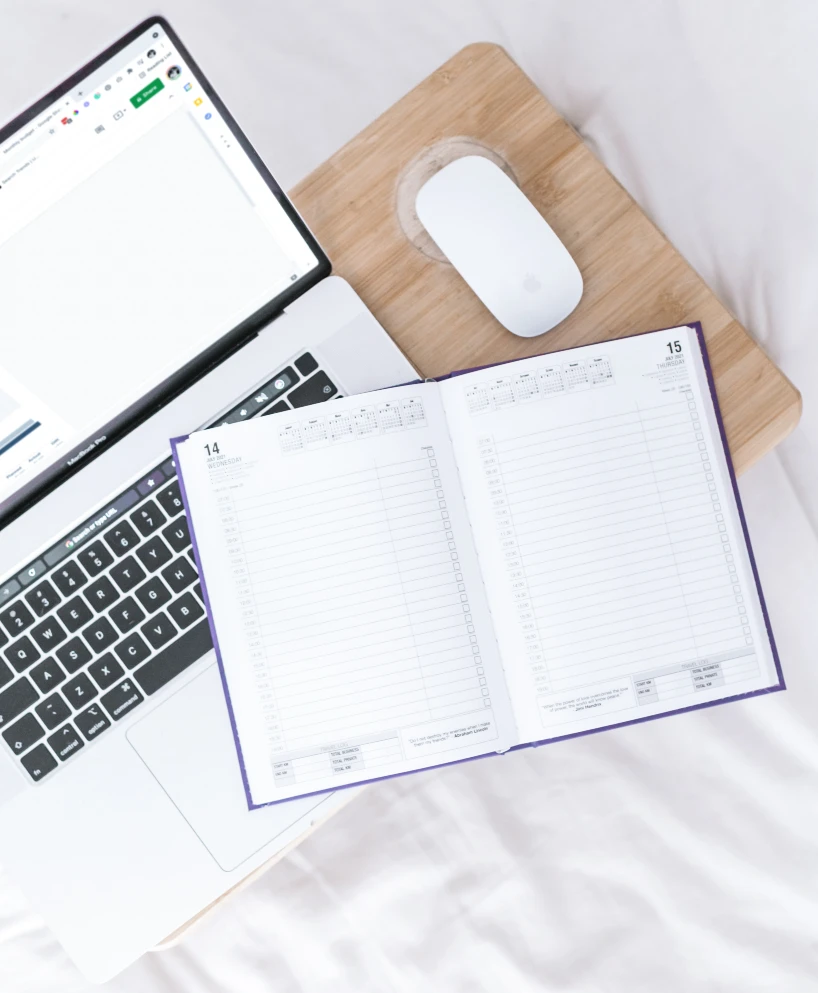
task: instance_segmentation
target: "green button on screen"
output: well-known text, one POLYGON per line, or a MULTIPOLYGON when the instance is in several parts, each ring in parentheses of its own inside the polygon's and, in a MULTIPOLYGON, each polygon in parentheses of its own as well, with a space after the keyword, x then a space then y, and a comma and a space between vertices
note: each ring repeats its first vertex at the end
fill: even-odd
POLYGON ((161 80, 157 78, 129 99, 135 108, 139 107, 162 90, 165 87, 161 80))

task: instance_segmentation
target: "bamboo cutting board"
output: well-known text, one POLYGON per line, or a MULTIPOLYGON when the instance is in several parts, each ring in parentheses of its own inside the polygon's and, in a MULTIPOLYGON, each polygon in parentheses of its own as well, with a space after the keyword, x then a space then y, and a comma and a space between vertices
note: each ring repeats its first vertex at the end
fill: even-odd
POLYGON ((800 417, 801 399, 796 390, 501 47, 477 43, 463 49, 306 178, 290 195, 332 260, 335 272, 348 280, 419 371, 429 376, 697 320, 703 324, 729 444, 737 472, 745 470, 792 430, 800 417), (474 152, 485 154, 507 170, 552 226, 579 266, 586 284, 583 299, 573 314, 543 338, 523 339, 511 335, 496 322, 423 232, 413 213, 414 194, 422 181, 451 159, 474 152))
MULTIPOLYGON (((334 271, 349 281, 420 372, 429 376, 697 320, 702 321, 736 472, 746 469, 792 430, 800 418, 801 396, 526 76, 499 46, 477 43, 462 50, 305 179, 290 195, 334 263, 334 271), (544 338, 520 339, 505 331, 484 308, 422 230, 411 208, 420 183, 453 158, 473 153, 485 154, 508 172, 547 219, 578 264, 586 284, 578 310, 544 338)), ((167 939, 159 948, 173 944, 224 896, 167 939)), ((232 892, 257 877, 287 852, 281 852, 233 888, 232 892)))

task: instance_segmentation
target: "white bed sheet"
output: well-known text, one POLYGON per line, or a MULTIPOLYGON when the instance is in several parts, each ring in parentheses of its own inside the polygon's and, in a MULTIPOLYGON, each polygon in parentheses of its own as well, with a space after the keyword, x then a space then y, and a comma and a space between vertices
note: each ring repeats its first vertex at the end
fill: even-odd
MULTIPOLYGON (((818 349, 814 317, 818 311, 818 9, 808 0, 766 5, 746 0, 583 0, 414 0, 397 4, 383 0, 166 0, 163 6, 285 187, 290 186, 462 45, 480 39, 502 43, 804 392, 804 418, 796 433, 742 479, 741 487, 789 692, 372 787, 289 857, 204 922, 171 951, 146 956, 104 988, 114 993, 209 993, 216 990, 267 991, 549 990, 570 991, 810 991, 818 988, 818 731, 818 675, 814 666, 818 583, 818 349)), ((144 0, 113 4, 102 0, 1 0, 4 42, 0 73, 0 119, 5 119, 152 9, 144 0)), ((66 993, 87 989, 48 931, 0 870, 0 991, 66 993)))

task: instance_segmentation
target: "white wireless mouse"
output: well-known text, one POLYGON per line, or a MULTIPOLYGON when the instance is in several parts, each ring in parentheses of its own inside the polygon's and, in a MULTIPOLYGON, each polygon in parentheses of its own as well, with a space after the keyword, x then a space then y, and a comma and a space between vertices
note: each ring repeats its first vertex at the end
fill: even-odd
POLYGON ((533 337, 547 332, 574 311, 582 296, 583 282, 578 267, 553 230, 519 188, 498 166, 481 156, 465 156, 445 166, 423 185, 416 196, 416 214, 430 235, 477 296, 501 324, 516 336, 533 337))

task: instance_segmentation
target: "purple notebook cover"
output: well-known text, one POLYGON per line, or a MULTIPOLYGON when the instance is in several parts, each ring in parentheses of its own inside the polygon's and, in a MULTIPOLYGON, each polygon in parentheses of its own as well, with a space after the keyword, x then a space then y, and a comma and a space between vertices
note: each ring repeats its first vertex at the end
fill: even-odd
MULTIPOLYGON (((511 746, 509 752, 608 731, 612 729, 641 723, 787 689, 785 683, 753 552, 719 404, 701 322, 688 322, 685 326, 695 330, 701 353, 731 482, 733 494, 739 516, 778 679, 777 685, 734 695, 717 700, 694 704, 657 714, 648 715, 593 729, 575 732, 511 746)), ((209 599, 204 571, 201 564, 195 532, 176 446, 190 436, 185 435, 170 440, 177 468, 181 494, 187 514, 191 539, 202 588, 212 640, 218 664, 245 792, 249 809, 258 809, 300 798, 334 792, 340 789, 353 788, 382 780, 495 756, 506 753, 489 752, 483 755, 439 763, 408 772, 396 773, 302 794, 297 797, 256 804, 252 799, 239 736, 209 599)), ((428 381, 441 382, 467 373, 509 364, 520 359, 513 359, 504 362, 455 371, 428 381)), ((638 337, 644 334, 660 333, 673 328, 661 328, 622 337, 638 337)), ((564 349, 558 352, 544 354, 554 355, 575 350, 564 349)))

